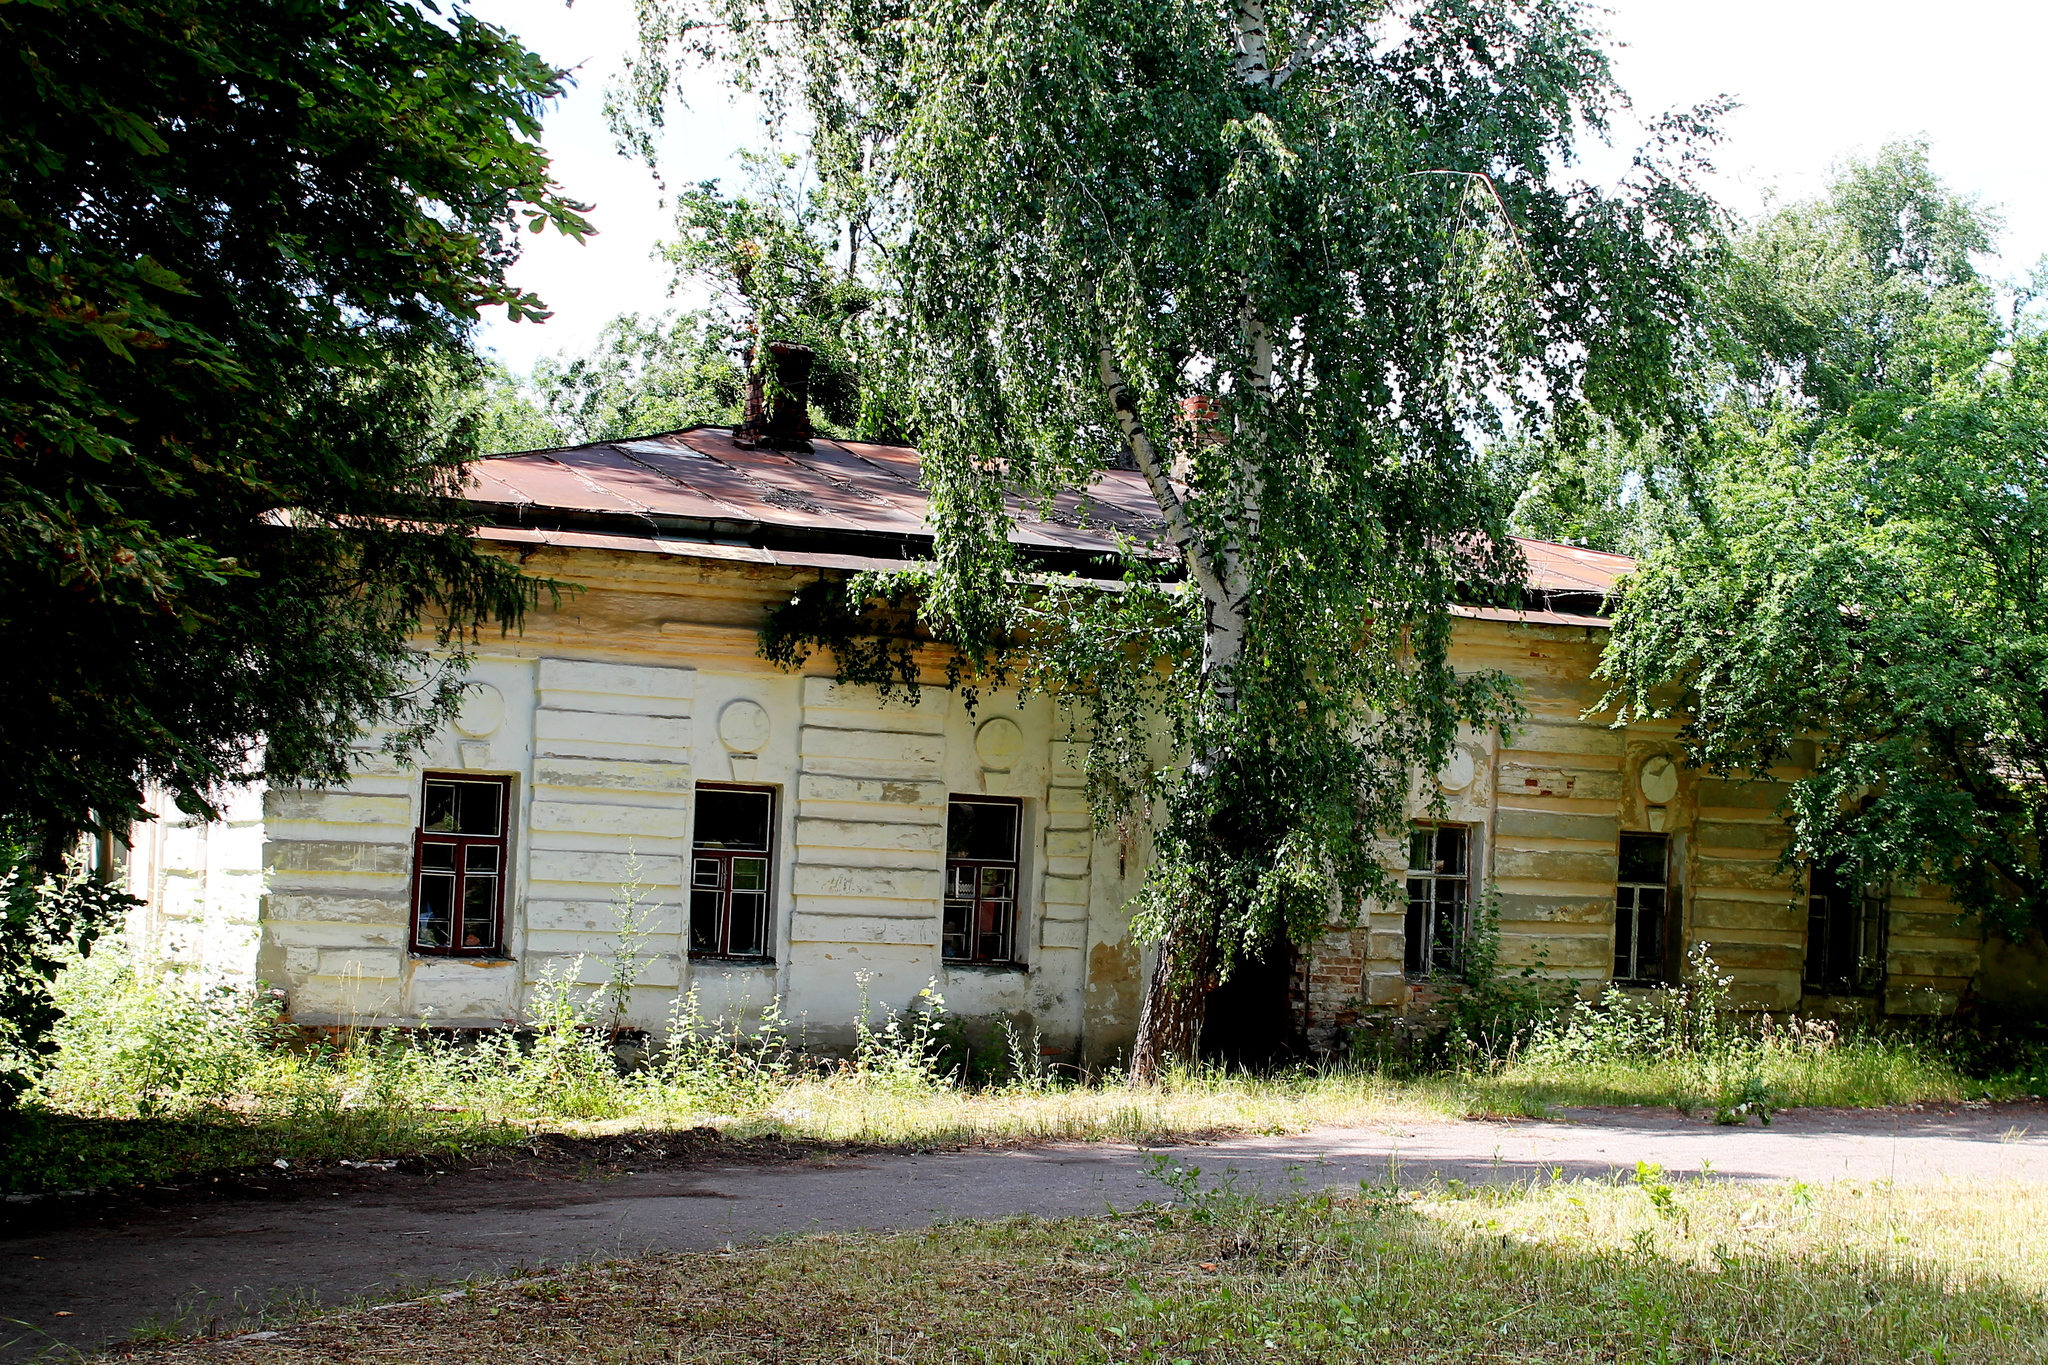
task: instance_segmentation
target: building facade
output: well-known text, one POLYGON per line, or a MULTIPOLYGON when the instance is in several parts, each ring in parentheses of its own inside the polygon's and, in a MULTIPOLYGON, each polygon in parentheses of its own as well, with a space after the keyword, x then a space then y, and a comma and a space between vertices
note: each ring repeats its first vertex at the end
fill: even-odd
MULTIPOLYGON (((500 1027, 517 1020, 538 983, 567 977, 593 987, 610 977, 622 943, 640 931, 630 1022, 657 1031, 686 992, 712 1018, 741 1018, 774 1004, 813 1048, 844 1047, 861 1012, 906 1005, 934 985, 956 1017, 1028 1023, 1056 1055, 1103 1065, 1122 1055, 1134 1033, 1146 962, 1126 908, 1146 869, 1143 844, 1094 829, 1082 788, 1086 741, 1048 700, 993 693, 971 710, 941 685, 910 698, 837 683, 829 657, 792 674, 758 657, 765 613, 818 579, 918 559, 930 546, 915 451, 818 439, 769 450, 721 428, 494 458, 476 464, 471 496, 491 513, 486 539, 565 591, 516 632, 478 648, 465 710, 414 765, 398 766, 368 743, 346 788, 257 792, 211 827, 166 817, 139 830, 130 863, 147 933, 167 953, 282 988, 292 1020, 312 1026, 500 1027)), ((1503 960, 1592 985, 1672 980, 1687 945, 1705 942, 1750 1009, 1942 1014, 1964 1004, 1980 971, 1980 941, 1931 887, 1901 886, 1875 897, 1776 870, 1786 832, 1772 814, 1794 769, 1739 783, 1686 770, 1671 722, 1613 728, 1596 715, 1603 603, 1625 558, 1532 541, 1527 610, 1460 609, 1452 655, 1459 670, 1500 669, 1520 681, 1530 720, 1513 735, 1466 734, 1444 769, 1417 782, 1415 827, 1386 846, 1409 894, 1332 930, 1285 973, 1293 1032, 1324 1048, 1368 1013, 1421 1010, 1481 902, 1497 912, 1503 960)), ((1151 500, 1135 474, 1106 469, 1088 495, 1018 514, 1020 546, 1042 566, 1085 573, 1117 534, 1152 534, 1151 500)))

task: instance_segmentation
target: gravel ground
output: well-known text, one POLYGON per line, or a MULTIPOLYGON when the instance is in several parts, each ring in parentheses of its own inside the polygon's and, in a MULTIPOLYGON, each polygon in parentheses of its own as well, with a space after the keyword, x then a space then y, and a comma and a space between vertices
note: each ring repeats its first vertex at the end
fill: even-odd
POLYGON ((1891 1111, 1786 1111, 1768 1127, 1731 1128, 1646 1110, 1567 1111, 1558 1121, 1465 1121, 1239 1138, 1149 1150, 1109 1145, 1052 1145, 917 1155, 777 1142, 729 1143, 707 1132, 649 1134, 585 1141, 551 1138, 471 1164, 406 1163, 241 1173, 95 1198, 8 1203, 0 1230, 0 1361, 66 1356, 158 1326, 215 1332, 286 1306, 399 1294, 477 1275, 651 1249, 704 1250, 798 1232, 915 1226, 935 1219, 1090 1213, 1167 1197, 1149 1173, 1162 1153, 1215 1179, 1277 1191, 1299 1185, 1596 1177, 1655 1162, 1671 1173, 1739 1180, 2048 1181, 2048 1105, 2030 1104, 1891 1111))

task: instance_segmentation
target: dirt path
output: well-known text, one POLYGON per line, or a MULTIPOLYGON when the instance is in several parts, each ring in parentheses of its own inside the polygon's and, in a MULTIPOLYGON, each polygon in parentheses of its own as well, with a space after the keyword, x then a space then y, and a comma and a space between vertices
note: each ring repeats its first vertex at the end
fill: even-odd
POLYGON ((1649 1111, 1575 1111, 1560 1122, 1453 1122, 1251 1138, 1149 1151, 1120 1146, 1066 1145, 914 1156, 840 1153, 809 1159, 788 1146, 717 1147, 666 1134, 616 1141, 595 1156, 573 1152, 452 1172, 334 1168, 148 1195, 116 1205, 13 1204, 0 1246, 0 1360, 24 1360, 123 1339, 154 1323, 215 1332, 279 1303, 339 1300, 522 1267, 651 1249, 701 1250, 799 1232, 916 1226, 940 1218, 1083 1214, 1167 1197, 1148 1173, 1161 1151, 1212 1176, 1266 1189, 1455 1178, 1469 1182, 1609 1175, 1652 1161, 1670 1172, 1736 1179, 2030 1180, 2048 1180, 2048 1105, 1976 1106, 1945 1112, 1801 1111, 1780 1115, 1773 1127, 1726 1128, 1649 1111))

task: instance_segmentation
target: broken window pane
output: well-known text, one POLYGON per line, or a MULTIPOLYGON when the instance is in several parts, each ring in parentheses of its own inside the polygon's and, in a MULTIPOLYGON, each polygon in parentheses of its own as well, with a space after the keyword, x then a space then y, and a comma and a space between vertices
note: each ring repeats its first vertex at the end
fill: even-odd
POLYGON ((1667 947, 1669 943, 1668 838, 1659 834, 1624 834, 1620 836, 1619 850, 1613 978, 1623 983, 1650 984, 1662 981, 1668 976, 1667 947))
POLYGON ((763 791, 699 788, 697 795, 694 844, 702 849, 735 849, 764 851, 769 847, 773 794, 763 791))
POLYGON ((1417 826, 1411 833, 1404 952, 1404 970, 1418 976, 1458 970, 1458 958, 1467 925, 1467 867, 1469 829, 1460 825, 1417 826))
POLYGON ((1013 862, 1017 859, 1019 808, 1016 804, 983 802, 955 799, 949 809, 947 852, 949 859, 1002 862, 1013 862))

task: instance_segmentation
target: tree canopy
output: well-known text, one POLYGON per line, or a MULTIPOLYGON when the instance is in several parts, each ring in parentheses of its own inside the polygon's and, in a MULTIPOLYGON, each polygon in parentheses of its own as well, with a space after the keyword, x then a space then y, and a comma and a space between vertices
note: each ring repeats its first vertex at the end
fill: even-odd
POLYGON ((1600 131, 1615 96, 1600 38, 1574 0, 1274 3, 1257 0, 908 0, 643 5, 638 110, 654 120, 677 54, 707 55, 804 117, 820 171, 865 230, 887 303, 873 318, 935 499, 937 558, 915 592, 924 621, 978 664, 1013 663, 1088 713, 1098 816, 1159 811, 1141 929, 1162 944, 1139 1042, 1139 1074, 1193 1048, 1204 994, 1238 957, 1279 939, 1310 942, 1361 896, 1391 892, 1382 838, 1406 824, 1412 772, 1440 763, 1461 723, 1494 724, 1514 712, 1502 678, 1455 673, 1446 653, 1454 600, 1518 601, 1521 568, 1477 470, 1476 439, 1582 410, 1626 416, 1661 403, 1714 214, 1687 181, 1686 152, 1709 134, 1707 112, 1666 121, 1625 191, 1613 196, 1568 176, 1576 139, 1600 131), (1049 610, 1011 552, 1009 495, 1032 503, 1087 484, 1107 461, 1139 469, 1158 503, 1163 570, 1178 582, 1049 610), (1162 758, 1142 717, 1164 711, 1173 753, 1162 758))
POLYGON ((1631 715, 1678 709, 1693 762, 1717 772, 1762 773, 1783 762, 1810 768, 1785 802, 1794 833, 1787 861, 1828 867, 1864 884, 1923 879, 1948 885, 1962 905, 2010 928, 2048 924, 2042 849, 2048 823, 2048 545, 2048 335, 2026 292, 2004 300, 1975 263, 1995 240, 1996 218, 1938 181, 1922 145, 1896 144, 1868 162, 1849 162, 1825 196, 1781 209, 1741 236, 1715 296, 1727 333, 1740 343, 1699 452, 1696 502, 1672 518, 1622 598, 1606 665, 1631 715))
POLYGON ((743 153, 749 164, 749 193, 731 195, 715 179, 687 187, 676 195, 675 237, 661 244, 661 255, 675 269, 671 293, 700 287, 710 296, 705 310, 648 318, 624 313, 607 324, 587 354, 545 356, 523 378, 498 368, 474 395, 486 450, 499 451, 611 439, 696 424, 734 425, 743 421, 749 373, 757 368, 762 338, 801 344, 813 351, 808 388, 811 411, 822 431, 900 440, 901 419, 888 408, 863 319, 876 302, 874 288, 859 272, 857 245, 838 246, 828 217, 829 199, 820 185, 803 183, 789 156, 743 153))
POLYGON ((474 412, 482 450, 493 453, 617 439, 701 423, 728 424, 742 420, 746 376, 720 330, 699 313, 646 316, 628 313, 610 319, 588 351, 542 356, 528 375, 518 376, 498 364, 478 386, 455 397, 457 406, 474 412))
POLYGON ((510 36, 462 11, 389 0, 25 0, 0 6, 0 60, 18 88, 0 140, 0 548, 9 586, 0 619, 11 646, 0 666, 0 822, 59 847, 75 830, 115 827, 137 814, 145 780, 199 812, 222 787, 260 772, 274 781, 343 780, 366 725, 390 721, 403 740, 458 700, 464 632, 518 619, 536 586, 474 547, 446 497, 475 441, 474 414, 451 419, 447 397, 478 374, 469 334, 482 309, 501 305, 514 318, 543 316, 540 301, 507 282, 521 229, 588 232, 580 207, 557 193, 537 138, 542 108, 564 79, 510 36), (452 651, 432 665, 408 641, 424 620, 437 623, 452 651))

